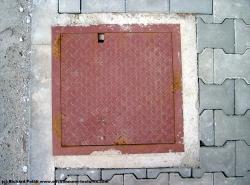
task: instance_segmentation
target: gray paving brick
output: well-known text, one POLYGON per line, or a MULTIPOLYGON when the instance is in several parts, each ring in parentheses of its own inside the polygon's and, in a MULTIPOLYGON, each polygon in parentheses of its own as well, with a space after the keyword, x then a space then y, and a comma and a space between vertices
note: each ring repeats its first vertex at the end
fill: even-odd
POLYGON ((216 111, 215 112, 215 145, 217 146, 221 146, 228 140, 245 140, 249 145, 250 143, 250 112, 242 116, 231 116, 225 115, 223 111, 219 110, 218 110, 216 111))
POLYGON ((80 13, 80 0, 59 0, 59 13, 80 13))
POLYGON ((83 181, 89 181, 90 179, 86 176, 79 176, 78 178, 79 182, 78 185, 123 185, 123 176, 121 175, 114 175, 116 176, 112 176, 114 177, 106 183, 102 182, 103 183, 96 182, 98 183, 93 182, 89 183, 85 182, 80 182, 83 181))
POLYGON ((241 18, 246 24, 250 24, 250 10, 249 12, 250 6, 250 1, 248 0, 213 0, 213 15, 202 15, 198 14, 197 17, 199 17, 203 19, 205 23, 221 23, 226 19, 238 19, 235 21, 241 21, 241 18))
POLYGON ((101 170, 99 169, 91 169, 86 168, 82 169, 56 169, 55 171, 55 175, 56 179, 64 180, 61 177, 67 178, 69 176, 79 175, 77 176, 85 175, 89 177, 93 180, 101 180, 101 170))
POLYGON ((198 48, 198 52, 201 53, 204 48, 223 48, 226 53, 234 53, 235 50, 234 45, 234 21, 231 19, 227 19, 221 24, 208 24, 204 23, 202 19, 198 17, 197 22, 197 36, 198 48))
POLYGON ((215 142, 214 141, 214 111, 212 110, 205 110, 200 116, 200 121, 199 125, 200 131, 200 139, 205 146, 214 146, 215 142))
POLYGON ((197 168, 193 169, 192 173, 193 177, 202 177, 202 175, 206 172, 224 172, 228 177, 235 176, 235 142, 233 141, 229 141, 222 147, 201 147, 200 152, 200 168, 197 168))
POLYGON ((81 12, 83 13, 106 12, 125 12, 125 0, 81 0, 81 12))
POLYGON ((203 81, 207 83, 211 83, 213 82, 217 84, 222 84, 225 79, 230 78, 241 78, 246 79, 249 83, 250 81, 250 72, 249 74, 250 64, 249 62, 250 58, 250 50, 248 50, 243 54, 227 54, 221 49, 210 49, 206 48, 202 53, 198 55, 199 65, 199 76, 203 81))
POLYGON ((246 176, 242 177, 226 177, 221 173, 215 173, 214 176, 214 185, 249 185, 250 183, 250 172, 248 172, 248 174, 246 176))
POLYGON ((228 114, 234 114, 234 80, 230 80, 226 79, 222 85, 214 85, 216 84, 210 85, 204 84, 201 80, 199 81, 200 93, 200 112, 201 112, 206 109, 221 109, 228 114))
POLYGON ((236 144, 236 175, 239 176, 245 176, 247 173, 247 171, 250 171, 250 147, 246 142, 242 141, 237 141, 236 144))
POLYGON ((40 0, 35 3, 33 1, 32 12, 32 21, 31 40, 31 44, 34 45, 50 45, 51 43, 51 25, 53 25, 54 19, 57 16, 58 12, 58 1, 57 1, 40 0))
POLYGON ((138 178, 146 178, 146 169, 103 169, 102 172, 102 179, 105 180, 110 179, 116 174, 133 174, 138 178))
POLYGON ((130 174, 124 175, 124 185, 153 185, 151 184, 158 185, 164 185, 168 184, 169 180, 169 174, 167 173, 162 173, 155 179, 137 179, 134 175, 130 174))
POLYGON ((191 177, 191 169, 189 168, 154 168, 152 169, 147 169, 147 177, 150 178, 155 178, 161 173, 166 173, 173 172, 178 173, 183 177, 191 177))
POLYGON ((213 49, 207 48, 206 48, 202 53, 198 55, 198 59, 199 73, 199 78, 203 80, 206 83, 213 83, 214 74, 213 63, 214 63, 213 58, 213 49))
POLYGON ((212 14, 212 0, 170 0, 170 12, 179 13, 197 13, 208 14, 212 14))
POLYGON ((129 12, 169 12, 169 0, 126 0, 126 11, 129 12))
POLYGON ((202 178, 183 178, 178 175, 179 174, 171 173, 170 176, 170 181, 169 185, 213 185, 213 175, 212 173, 208 173, 203 175, 202 178))
POLYGON ((239 19, 241 18, 248 24, 250 24, 250 1, 248 0, 214 0, 214 7, 213 11, 214 15, 214 22, 219 23, 220 23, 226 18, 235 18, 239 19))
POLYGON ((239 20, 235 20, 235 49, 236 53, 244 53, 247 48, 250 48, 250 36, 249 38, 250 32, 250 25, 246 25, 243 21, 238 19, 239 20))
POLYGON ((205 23, 213 23, 213 15, 199 14, 196 15, 197 18, 201 18, 205 23))
POLYGON ((238 114, 244 114, 249 108, 250 110, 250 85, 249 85, 243 80, 236 80, 235 83, 235 113, 238 114))
POLYGON ((224 51, 220 49, 215 49, 214 52, 214 82, 220 84, 227 78, 243 78, 250 82, 250 75, 249 71, 250 67, 250 50, 246 50, 248 51, 243 55, 239 54, 228 54, 224 53, 224 51))
POLYGON ((79 176, 69 176, 65 179, 65 183, 56 183, 56 185, 77 185, 78 177, 79 176))

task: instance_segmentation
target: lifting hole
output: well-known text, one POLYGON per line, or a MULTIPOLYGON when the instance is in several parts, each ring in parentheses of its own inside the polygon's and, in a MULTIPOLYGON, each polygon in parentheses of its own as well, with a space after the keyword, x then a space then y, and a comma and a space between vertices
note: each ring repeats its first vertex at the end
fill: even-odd
POLYGON ((104 33, 98 33, 98 43, 104 43, 105 36, 104 33))

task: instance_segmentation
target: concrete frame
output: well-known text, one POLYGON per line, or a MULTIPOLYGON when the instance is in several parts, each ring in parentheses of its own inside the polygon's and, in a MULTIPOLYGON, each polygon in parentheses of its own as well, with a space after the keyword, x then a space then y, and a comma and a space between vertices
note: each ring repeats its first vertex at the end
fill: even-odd
POLYGON ((29 173, 31 179, 54 179, 54 168, 57 167, 85 168, 83 167, 98 168, 125 168, 170 167, 197 167, 199 164, 199 152, 198 121, 198 86, 197 63, 196 34, 195 17, 191 15, 180 16, 171 14, 127 14, 123 13, 115 14, 110 13, 104 14, 82 14, 78 15, 64 14, 58 14, 57 9, 57 0, 34 0, 33 5, 32 40, 32 56, 31 60, 32 66, 31 72, 32 76, 31 94, 32 102, 31 111, 30 158, 30 168, 29 173), (181 40, 182 46, 181 51, 182 63, 183 97, 184 138, 184 142, 185 152, 173 153, 143 154, 126 154, 121 155, 119 151, 112 151, 95 152, 90 155, 76 156, 52 156, 52 128, 51 105, 51 26, 58 25, 79 25, 84 26, 99 24, 140 24, 144 25, 151 24, 181 24, 181 40))

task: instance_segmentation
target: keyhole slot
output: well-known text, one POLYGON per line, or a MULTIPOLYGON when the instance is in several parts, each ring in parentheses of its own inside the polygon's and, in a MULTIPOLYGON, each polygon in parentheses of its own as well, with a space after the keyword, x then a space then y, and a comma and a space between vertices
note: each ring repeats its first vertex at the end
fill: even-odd
POLYGON ((98 33, 98 43, 104 43, 105 38, 105 34, 103 33, 98 33))

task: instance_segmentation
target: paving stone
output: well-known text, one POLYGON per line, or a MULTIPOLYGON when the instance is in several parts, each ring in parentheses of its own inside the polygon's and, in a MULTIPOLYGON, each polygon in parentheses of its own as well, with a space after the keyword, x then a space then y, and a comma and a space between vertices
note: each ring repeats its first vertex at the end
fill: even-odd
POLYGON ((192 172, 193 177, 202 177, 202 175, 206 172, 224 172, 228 177, 235 176, 235 142, 233 141, 229 141, 222 147, 201 147, 200 150, 200 168, 196 168, 192 169, 193 174, 192 172))
POLYGON ((162 173, 155 179, 137 179, 134 175, 130 174, 124 175, 124 185, 153 185, 151 184, 158 185, 164 185, 168 184, 169 180, 169 174, 167 173, 162 173))
POLYGON ((225 113, 230 114, 234 114, 234 80, 225 80, 223 84, 221 85, 212 84, 214 85, 208 85, 203 83, 202 80, 199 80, 200 94, 200 112, 201 112, 206 109, 220 109, 224 110, 225 113))
POLYGON ((169 12, 169 0, 126 0, 126 11, 129 12, 169 12))
POLYGON ((212 4, 212 0, 170 0, 170 12, 179 13, 197 13, 208 14, 212 14, 212 9, 213 5, 212 4))
POLYGON ((202 53, 198 55, 198 59, 199 73, 199 78, 203 80, 206 83, 213 83, 213 77, 214 73, 213 64, 213 49, 206 48, 202 53))
POLYGON ((101 170, 99 169, 91 169, 86 168, 82 169, 56 169, 55 172, 56 179, 65 180, 62 178, 67 178, 69 176, 76 175, 81 176, 85 175, 89 177, 90 179, 95 180, 101 180, 101 170))
POLYGON ((32 12, 32 18, 31 43, 34 45, 50 45, 51 43, 51 25, 55 24, 54 20, 58 15, 58 1, 56 0, 37 0, 35 1, 37 2, 33 1, 32 12))
POLYGON ((171 173, 170 176, 170 181, 169 185, 213 185, 213 174, 211 173, 207 173, 202 176, 202 178, 183 178, 178 175, 179 174, 171 173))
POLYGON ((247 173, 247 171, 250 171, 250 147, 246 142, 242 141, 237 141, 236 144, 236 175, 239 176, 245 176, 247 173))
POLYGON ((189 168, 154 168, 152 169, 147 169, 147 177, 150 178, 155 178, 161 173, 166 173, 173 172, 178 173, 183 177, 191 177, 191 169, 189 168))
POLYGON ((196 15, 197 18, 201 18, 205 23, 213 23, 213 15, 199 14, 196 15))
POLYGON ((219 110, 215 111, 215 145, 217 146, 221 146, 228 140, 245 140, 250 146, 250 112, 246 113, 245 115, 239 116, 231 116, 225 115, 223 111, 219 110))
POLYGON ((117 175, 113 176, 113 178, 107 182, 101 182, 103 183, 97 182, 83 182, 86 181, 90 181, 90 179, 86 176, 79 176, 78 178, 79 182, 78 185, 123 185, 123 175, 117 175))
POLYGON ((220 49, 215 49, 214 52, 214 82, 220 84, 227 78, 243 78, 250 82, 250 75, 249 71, 250 67, 250 50, 247 50, 243 55, 239 54, 228 54, 224 53, 224 51, 220 49))
POLYGON ((235 49, 236 53, 241 53, 241 54, 245 52, 247 48, 250 48, 250 36, 249 38, 250 32, 250 25, 246 25, 242 20, 237 19, 236 21, 235 19, 235 49))
POLYGON ((138 178, 146 178, 146 169, 103 169, 102 172, 102 179, 105 180, 110 179, 116 174, 133 174, 138 178))
POLYGON ((31 59, 31 72, 30 77, 32 78, 30 86, 31 96, 31 103, 30 107, 32 111, 30 117, 30 134, 29 147, 30 145, 29 154, 29 172, 29 178, 31 179, 42 180, 47 179, 49 180, 54 179, 54 160, 52 152, 52 139, 51 134, 48 130, 52 130, 51 124, 51 61, 50 63, 51 55, 51 47, 48 45, 33 45, 31 50, 32 54, 31 59), (43 97, 48 98, 44 101, 43 97))
POLYGON ((221 24, 206 24, 201 18, 197 18, 197 36, 198 48, 198 52, 201 53, 204 48, 223 48, 226 53, 234 53, 235 50, 234 45, 234 21, 231 19, 227 19, 221 24))
POLYGON ((214 146, 215 142, 214 141, 214 111, 212 110, 205 110, 200 116, 199 118, 200 120, 199 126, 200 130, 200 138, 202 142, 205 146, 214 146))
POLYGON ((250 110, 250 85, 249 85, 243 80, 235 80, 235 113, 238 114, 244 114, 249 108, 250 110))
POLYGON ((250 1, 248 0, 214 0, 213 3, 214 8, 213 10, 214 18, 214 22, 219 23, 220 23, 226 18, 234 18, 238 19, 242 18, 247 24, 250 24, 250 1))
POLYGON ((104 12, 125 12, 125 1, 123 0, 81 0, 81 12, 84 13, 104 12))
POLYGON ((250 183, 250 172, 248 172, 246 176, 242 177, 226 177, 221 173, 215 173, 214 176, 214 185, 249 185, 250 183))
POLYGON ((59 0, 59 13, 80 13, 80 0, 59 0))
MULTIPOLYGON (((77 185, 78 177, 79 176, 68 176, 65 180, 64 178, 65 182, 63 183, 56 183, 56 185, 77 185)), ((60 180, 62 180, 61 178, 60 180)))
POLYGON ((250 50, 248 50, 243 54, 227 54, 221 49, 210 49, 206 48, 202 53, 198 55, 199 65, 199 76, 203 81, 207 83, 211 83, 213 82, 217 84, 222 84, 225 79, 228 78, 241 78, 246 79, 249 83, 250 81, 250 72, 249 74, 250 64, 249 62, 250 58, 250 50))

